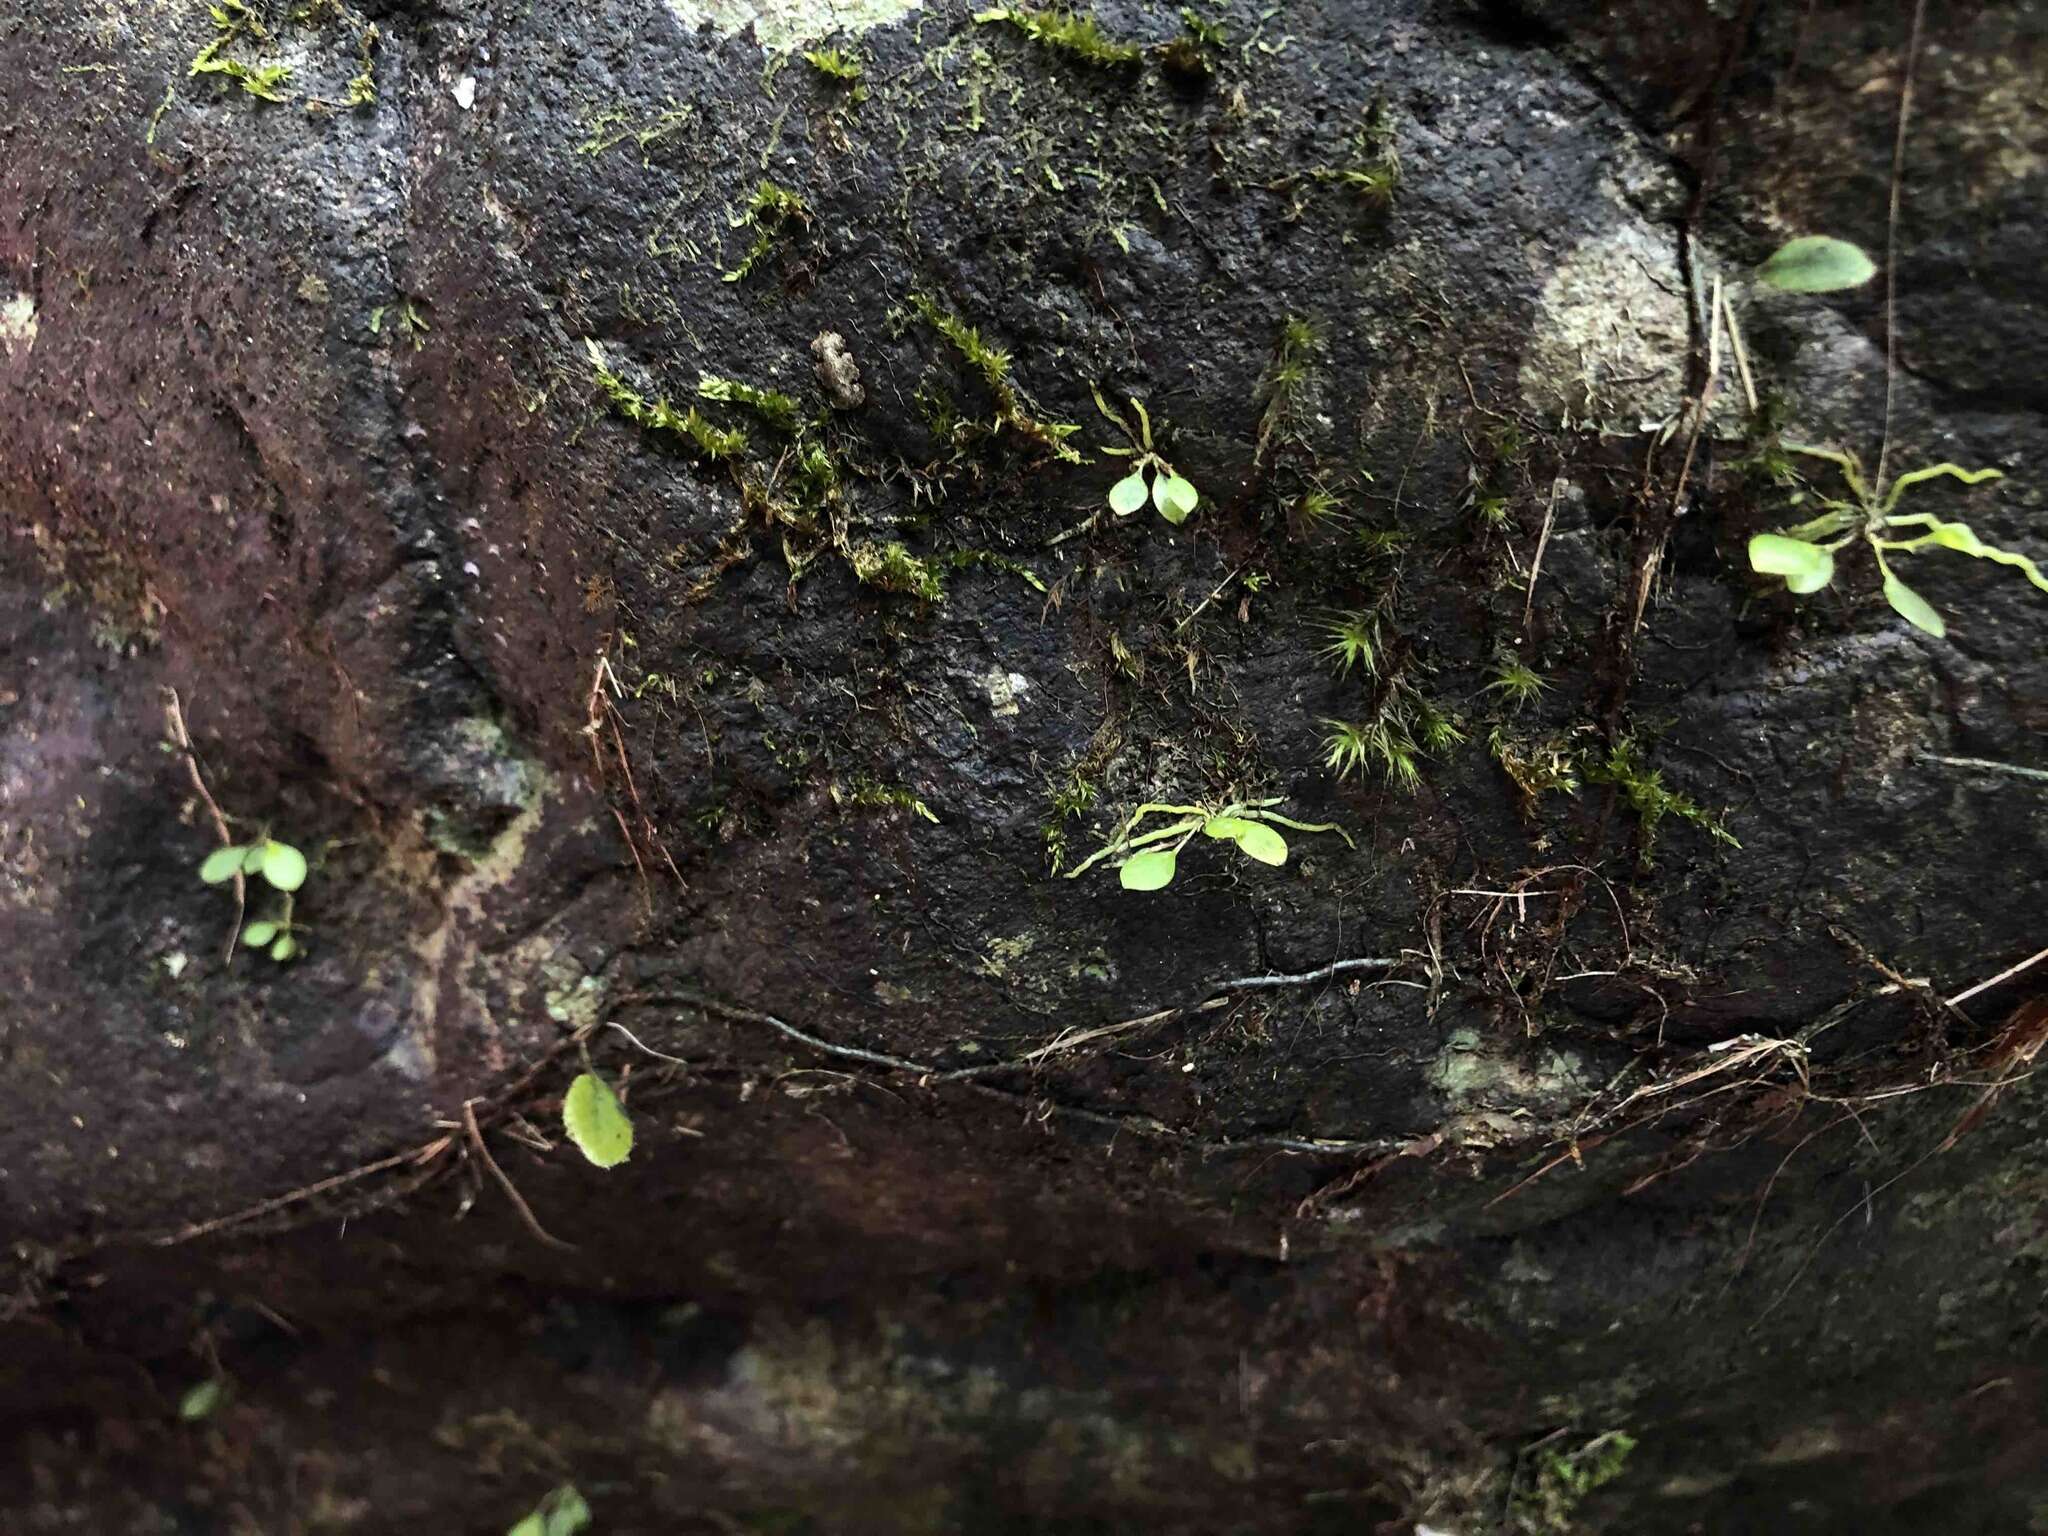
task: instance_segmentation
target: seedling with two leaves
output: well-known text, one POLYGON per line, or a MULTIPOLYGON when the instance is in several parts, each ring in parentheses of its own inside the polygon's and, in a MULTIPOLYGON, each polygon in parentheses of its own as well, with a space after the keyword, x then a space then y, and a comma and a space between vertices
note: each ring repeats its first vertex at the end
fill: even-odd
POLYGON ((1135 397, 1129 398, 1138 420, 1135 429, 1094 389, 1094 399, 1100 413, 1129 437, 1130 446, 1105 448, 1103 453, 1134 460, 1131 472, 1114 484, 1108 494, 1109 507, 1120 517, 1136 512, 1149 498, 1162 517, 1174 525, 1184 523, 1200 502, 1197 489, 1155 450, 1150 420, 1144 404, 1135 397))
POLYGON ((1904 492, 1926 481, 1947 476, 1969 486, 2002 477, 1997 468, 1967 470, 1946 461, 1900 475, 1880 499, 1865 479, 1860 462, 1852 453, 1785 443, 1785 451, 1836 465, 1848 490, 1848 497, 1816 495, 1824 511, 1804 522, 1778 532, 1755 534, 1747 545, 1750 564, 1757 572, 1782 577, 1791 593, 1808 594, 1828 586, 1835 576, 1835 552, 1859 539, 1869 546, 1882 578, 1884 596, 1892 608, 1914 626, 1939 639, 1946 634, 1945 622, 1929 603, 1897 576, 1886 556, 1937 547, 2019 568, 2034 585, 2048 592, 2048 578, 2031 559, 1984 543, 1965 523, 1945 521, 1926 513, 1902 514, 1897 510, 1904 492))
POLYGON ((205 859, 199 869, 199 879, 210 885, 222 885, 239 875, 260 877, 284 898, 276 915, 247 923, 241 931, 240 941, 246 948, 267 949, 272 959, 283 964, 302 952, 301 929, 293 919, 294 898, 309 873, 305 856, 297 847, 271 838, 266 831, 249 844, 222 846, 205 859))
POLYGON ((1073 879, 1106 858, 1118 860, 1120 884, 1125 890, 1148 891, 1162 889, 1175 878, 1179 853, 1198 835, 1234 844, 1244 856, 1273 867, 1285 864, 1289 847, 1276 825, 1311 834, 1333 832, 1355 847, 1350 835, 1334 824, 1306 824, 1280 814, 1272 808, 1284 803, 1284 796, 1208 806, 1149 803, 1138 806, 1119 825, 1108 844, 1065 873, 1073 879), (1139 832, 1139 825, 1154 815, 1173 817, 1171 822, 1139 832))

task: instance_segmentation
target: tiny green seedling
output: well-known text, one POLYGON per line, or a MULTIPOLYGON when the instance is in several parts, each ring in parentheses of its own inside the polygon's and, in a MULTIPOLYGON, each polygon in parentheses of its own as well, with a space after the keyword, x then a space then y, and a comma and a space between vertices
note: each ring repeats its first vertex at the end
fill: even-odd
POLYGON ((1121 518, 1137 511, 1149 498, 1161 516, 1176 526, 1184 523, 1200 504, 1197 489, 1155 450, 1149 414, 1140 399, 1129 397, 1138 421, 1135 429, 1117 412, 1110 407, 1098 389, 1092 391, 1099 412, 1128 436, 1131 446, 1114 446, 1101 450, 1108 455, 1133 459, 1132 471, 1113 485, 1107 496, 1109 507, 1121 518))
POLYGON ((222 1377, 216 1375, 201 1380, 190 1387, 181 1395, 177 1410, 178 1419, 187 1423, 198 1423, 211 1418, 222 1404, 226 1395, 226 1382, 222 1377))
POLYGON ((576 1536, 591 1524, 592 1514, 588 1504, 574 1485, 565 1483, 544 1496, 534 1510, 512 1527, 506 1536, 576 1536))
POLYGON ((308 875, 306 856, 295 846, 271 838, 265 833, 249 844, 219 847, 201 863, 199 879, 212 886, 227 883, 238 875, 259 876, 284 899, 275 915, 245 924, 239 940, 245 947, 266 949, 274 961, 284 963, 303 953, 302 928, 293 921, 294 898, 308 875))
POLYGON ((1510 708, 1515 711, 1535 702, 1550 689, 1549 681, 1518 659, 1504 658, 1496 664, 1495 680, 1483 686, 1482 692, 1499 694, 1510 708))
POLYGON ((1139 62, 1144 54, 1137 45, 1115 40, 1106 35, 1092 16, 1063 9, 1034 9, 1007 4, 975 13, 973 19, 977 24, 1008 23, 1035 41, 1098 67, 1118 67, 1139 62))
POLYGON ((1369 680, 1379 676, 1379 661, 1384 648, 1377 612, 1360 609, 1335 612, 1324 621, 1322 630, 1329 640, 1318 652, 1318 656, 1330 664, 1334 673, 1340 680, 1347 677, 1355 667, 1369 680))
POLYGON ((585 1070, 571 1084, 563 1100, 563 1128, 585 1158, 596 1167, 609 1169, 628 1159, 634 1141, 631 1121, 609 1084, 597 1072, 585 1070))
POLYGON ((1152 891, 1164 888, 1175 878, 1178 855, 1197 834, 1234 844, 1245 857, 1275 867, 1285 863, 1289 847, 1275 825, 1306 833, 1335 833, 1355 847, 1351 837, 1334 824, 1306 824, 1281 815, 1272 808, 1284 803, 1284 796, 1210 806, 1147 803, 1138 807, 1119 824, 1109 843, 1064 874, 1072 880, 1106 858, 1118 860, 1120 884, 1125 890, 1152 891), (1173 816, 1172 822, 1140 832, 1139 825, 1152 816, 1173 816))
POLYGON ((1789 241, 1758 268, 1757 275, 1761 282, 1782 291, 1808 293, 1834 292, 1860 286, 1875 276, 1876 266, 1859 246, 1830 236, 1804 236, 1789 241))
MULTIPOLYGON (((1899 475, 1880 501, 1865 479, 1860 463, 1852 453, 1786 443, 1785 451, 1836 465, 1850 493, 1848 497, 1815 496, 1825 510, 1811 519, 1781 531, 1754 535, 1747 546, 1750 565, 1759 573, 1781 577, 1793 594, 1810 594, 1830 585, 1836 572, 1835 551, 1860 539, 1870 548, 1882 578, 1884 595, 1890 606, 1911 624, 1938 639, 1946 634, 1945 622, 1929 603, 1894 574, 1886 554, 1912 553, 1931 545, 2018 568, 2037 587, 2048 592, 2048 579, 2032 559, 1983 543, 1965 523, 1943 521, 1928 513, 1902 514, 1896 510, 1904 493, 1915 485, 1944 476, 1972 485, 2003 477, 1995 467, 1968 471, 1948 461, 1899 475), (1901 539, 1887 536, 1906 529, 1926 530, 1901 539)), ((1806 499, 1803 491, 1794 497, 1794 506, 1806 499)))

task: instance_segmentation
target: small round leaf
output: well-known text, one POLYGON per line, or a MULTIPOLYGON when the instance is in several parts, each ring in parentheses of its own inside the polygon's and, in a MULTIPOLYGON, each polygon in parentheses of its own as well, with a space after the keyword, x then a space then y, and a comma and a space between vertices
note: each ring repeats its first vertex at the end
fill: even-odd
POLYGON ((266 882, 281 892, 296 892, 303 884, 307 874, 307 865, 304 855, 292 845, 269 840, 262 847, 261 873, 266 882))
POLYGON ((1176 872, 1176 853, 1173 849, 1159 848, 1144 851, 1125 861, 1119 871, 1120 884, 1124 889, 1138 891, 1158 890, 1170 883, 1176 872))
POLYGON ((1120 516, 1126 516, 1136 511, 1144 502, 1148 493, 1143 471, 1135 471, 1113 484, 1108 499, 1111 509, 1120 516))
POLYGON ((1930 541, 1939 546, 1980 558, 1985 557, 1988 547, 1981 542, 1968 525, 1958 522, 1938 522, 1926 534, 1930 541))
POLYGON ((1794 590, 1812 591, 1824 586, 1833 573, 1832 553, 1807 541, 1779 534, 1762 533, 1752 537, 1747 545, 1751 568, 1761 573, 1784 577, 1788 583, 1814 582, 1807 586, 1794 586, 1794 590))
POLYGON ((1288 850, 1284 838, 1270 826, 1260 822, 1238 817, 1211 817, 1201 829, 1210 837, 1234 842, 1247 856, 1265 864, 1277 866, 1285 862, 1288 850))
POLYGON ((633 1143, 632 1123, 607 1082, 595 1073, 582 1073, 572 1082, 563 1102, 564 1129, 587 1160, 598 1168, 611 1168, 628 1159, 633 1143))
POLYGON ((300 952, 298 944, 290 934, 286 933, 276 938, 270 949, 270 955, 273 960, 280 963, 288 961, 300 952))
POLYGON ((1812 293, 1837 291, 1859 286, 1873 278, 1876 268, 1867 254, 1853 243, 1827 236, 1807 236, 1790 240, 1758 269, 1758 278, 1768 285, 1784 291, 1812 293))
POLYGON ((178 1417, 185 1422, 198 1422, 210 1417, 218 1408, 225 1394, 224 1382, 217 1376, 196 1383, 181 1396, 178 1406, 178 1417))
POLYGON ((1165 475, 1154 487, 1155 503, 1162 516, 1175 525, 1182 524, 1198 505, 1199 494, 1191 482, 1178 475, 1165 475))
POLYGON ((1937 638, 1945 637, 1945 623, 1937 612, 1918 594, 1887 570, 1884 576, 1883 590, 1887 602, 1912 625, 1937 638))
POLYGON ((199 878, 207 884, 222 884, 241 871, 246 850, 239 846, 226 846, 217 849, 206 858, 200 867, 199 878))
POLYGON ((242 861, 242 869, 245 874, 253 875, 260 872, 264 860, 266 843, 258 842, 247 847, 244 851, 242 861))
POLYGON ((279 925, 273 921, 257 921, 249 924, 243 929, 241 941, 244 946, 252 948, 261 948, 269 944, 277 935, 279 925))
POLYGON ((1260 822, 1247 822, 1245 831, 1235 839, 1241 851, 1254 860, 1272 866, 1285 864, 1288 853, 1287 845, 1280 833, 1270 826, 1260 822))

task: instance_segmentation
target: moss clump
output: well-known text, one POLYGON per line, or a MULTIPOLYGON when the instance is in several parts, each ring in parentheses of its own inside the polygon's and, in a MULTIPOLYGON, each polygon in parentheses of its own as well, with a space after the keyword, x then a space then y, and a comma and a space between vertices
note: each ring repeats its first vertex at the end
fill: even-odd
POLYGON ((887 785, 864 775, 855 778, 850 786, 844 786, 835 779, 829 786, 829 792, 836 803, 854 810, 907 810, 933 824, 939 824, 939 819, 924 801, 907 788, 887 785))
POLYGON ((1518 1474, 1530 1477, 1528 1484, 1512 1489, 1509 1514, 1512 1528, 1523 1536, 1565 1536, 1577 1527, 1572 1515, 1586 1495, 1620 1477, 1637 1441, 1622 1430, 1603 1433, 1570 1452, 1547 1447, 1537 1450, 1518 1474))
POLYGON ((1221 26, 1202 17, 1189 7, 1183 7, 1181 13, 1185 27, 1185 31, 1162 46, 1160 52, 1162 65, 1168 74, 1188 84, 1199 86, 1215 73, 1215 65, 1209 50, 1220 52, 1227 46, 1227 35, 1221 26))
MULTIPOLYGON (((1011 358, 1007 352, 986 343, 977 328, 946 310, 925 294, 912 294, 910 303, 916 314, 948 341, 984 384, 996 402, 998 423, 1051 450, 1059 458, 1069 463, 1081 463, 1081 457, 1065 440, 1080 430, 1077 424, 1040 422, 1009 377, 1011 358)), ((957 441, 961 432, 954 426, 951 434, 957 441)))
POLYGON ((1255 457, 1262 460, 1274 438, 1282 433, 1292 418, 1298 414, 1310 377, 1318 337, 1312 324, 1301 317, 1288 316, 1276 340, 1272 361, 1257 393, 1261 411, 1255 457))
POLYGON ((287 99, 281 90, 293 71, 289 65, 252 65, 227 56, 226 49, 245 35, 263 41, 270 37, 260 18, 241 0, 222 0, 208 8, 216 34, 193 58, 188 68, 188 77, 211 75, 234 81, 245 93, 265 101, 280 103, 287 99))
POLYGON ((1004 23, 1016 27, 1037 42, 1069 54, 1089 64, 1102 67, 1121 67, 1139 62, 1143 52, 1139 45, 1115 41, 1105 34, 1091 15, 1059 9, 1029 9, 1017 6, 999 6, 977 13, 973 19, 981 24, 1004 23))
POLYGON ((630 113, 623 109, 607 110, 587 119, 588 134, 576 147, 579 154, 595 157, 630 139, 644 152, 652 145, 678 131, 692 116, 693 108, 688 104, 675 105, 671 97, 671 107, 657 115, 647 126, 634 128, 630 113))
POLYGON ((1345 165, 1318 167, 1313 173, 1317 180, 1335 183, 1353 192, 1366 207, 1381 211, 1391 206, 1402 178, 1402 173, 1391 111, 1383 100, 1376 99, 1368 108, 1352 143, 1352 158, 1345 165))
POLYGON ((713 462, 734 460, 746 451, 747 439, 742 431, 717 429, 693 407, 678 412, 665 399, 647 400, 610 369, 602 349, 593 339, 586 339, 586 347, 593 369, 593 378, 618 414, 648 430, 666 432, 682 438, 700 457, 713 462))
POLYGON ((702 375, 696 390, 700 398, 721 403, 745 406, 755 412, 771 426, 793 436, 800 428, 798 403, 793 397, 780 391, 762 388, 710 375, 702 375))
POLYGON ((861 582, 891 592, 914 596, 926 602, 940 601, 944 595, 941 579, 929 563, 913 555, 899 542, 892 541, 885 544, 865 544, 852 547, 849 558, 856 576, 861 582))
POLYGON ((756 231, 755 240, 737 266, 721 275, 726 282, 742 281, 784 233, 792 229, 807 229, 812 219, 811 211, 799 195, 769 180, 763 180, 759 184, 746 209, 731 222, 734 229, 750 228, 756 231))
POLYGON ((1468 740, 1465 732, 1454 719, 1413 688, 1397 682, 1372 718, 1359 722, 1325 718, 1325 770, 1338 779, 1373 771, 1390 786, 1408 794, 1420 789, 1423 757, 1440 756, 1468 740))
POLYGON ((807 50, 802 57, 818 74, 838 84, 853 85, 862 79, 863 69, 859 60, 836 47, 807 50))
POLYGON ((1694 825, 1713 838, 1735 847, 1741 846, 1718 817, 1700 807, 1693 799, 1666 786, 1660 770, 1651 769, 1643 762, 1638 745, 1631 736, 1619 737, 1604 756, 1586 761, 1584 771, 1589 782, 1616 786, 1638 819, 1641 863, 1646 867, 1651 863, 1659 825, 1668 816, 1675 816, 1694 825))
POLYGON ((359 71, 347 83, 345 102, 348 107, 355 108, 374 104, 377 98, 374 76, 374 55, 380 36, 378 27, 373 23, 364 28, 359 41, 359 71))
POLYGON ((1510 734, 1504 726, 1495 725, 1487 736, 1487 750, 1516 789, 1523 815, 1532 815, 1541 797, 1549 793, 1576 794, 1579 784, 1577 759, 1568 744, 1557 737, 1521 738, 1510 734))

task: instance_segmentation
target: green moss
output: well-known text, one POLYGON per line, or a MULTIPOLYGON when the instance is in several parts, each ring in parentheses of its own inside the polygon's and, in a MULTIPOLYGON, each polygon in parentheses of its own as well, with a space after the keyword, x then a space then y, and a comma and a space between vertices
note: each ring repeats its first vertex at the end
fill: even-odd
POLYGON ((722 403, 742 405, 754 411, 771 426, 793 436, 800 427, 798 402, 788 394, 772 389, 764 389, 706 374, 700 377, 697 392, 700 398, 722 403))
POLYGON ((935 825, 940 820, 924 801, 906 788, 886 785, 868 776, 857 776, 848 787, 835 781, 828 787, 835 802, 854 810, 906 810, 935 825))
POLYGON ((1096 801, 1099 787, 1079 763, 1068 766, 1064 779, 1048 781, 1047 789, 1051 814, 1041 828, 1052 873, 1057 874, 1063 869, 1067 850, 1067 822, 1076 817, 1085 817, 1096 801))
POLYGON ((619 144, 631 139, 643 152, 651 145, 673 134, 689 120, 694 109, 688 104, 674 105, 671 97, 672 105, 644 126, 634 127, 631 113, 622 108, 609 110, 587 119, 588 129, 586 136, 577 146, 577 153, 594 157, 619 144))
POLYGON ((1185 30, 1160 48, 1162 65, 1168 72, 1198 84, 1216 71, 1211 49, 1219 52, 1227 46, 1227 35, 1221 26, 1202 17, 1191 8, 1183 7, 1181 12, 1185 30))
POLYGON ((816 72, 832 81, 843 84, 853 84, 861 79, 863 71, 860 61, 836 46, 805 51, 803 58, 816 72))
POLYGON ((979 549, 960 549, 947 556, 947 563, 955 569, 984 565, 1017 576, 1037 592, 1045 594, 1048 590, 1044 581, 1026 565, 1010 557, 991 551, 979 549))
POLYGON ((1368 208, 1385 209, 1392 204, 1402 176, 1391 113, 1383 100, 1375 100, 1368 108, 1363 121, 1353 140, 1351 162, 1340 166, 1316 168, 1314 174, 1319 181, 1332 182, 1352 191, 1368 208))
POLYGON ((1525 815, 1533 813, 1541 796, 1551 793, 1575 794, 1579 786, 1577 758, 1566 742, 1557 737, 1523 738, 1512 735, 1504 726, 1496 726, 1487 734, 1487 750, 1515 787, 1525 815))
POLYGON ((345 102, 351 108, 373 105, 377 98, 373 67, 374 57, 380 34, 375 23, 364 28, 359 40, 359 71, 348 81, 345 102))
POLYGON ((372 310, 367 321, 367 328, 372 335, 383 335, 388 319, 395 334, 411 343, 416 351, 424 348, 426 335, 433 329, 427 318, 425 300, 401 294, 393 304, 379 306, 372 310))
POLYGON ((977 13, 973 19, 982 24, 1005 23, 1022 31, 1033 40, 1095 66, 1119 67, 1137 63, 1144 52, 1137 44, 1115 41, 1105 34, 1091 15, 1060 9, 1029 9, 1017 6, 1000 6, 977 13))
POLYGON ((1386 690, 1376 713, 1361 722, 1325 718, 1324 763, 1326 771, 1339 780, 1372 772, 1392 788, 1410 794, 1420 789, 1422 761, 1426 756, 1442 756, 1468 739, 1459 723, 1412 686, 1398 680, 1386 690))
MULTIPOLYGON (((986 342, 977 328, 945 309, 927 295, 915 293, 910 298, 911 308, 946 340, 978 376, 996 401, 998 423, 1047 448, 1065 462, 1080 463, 1080 455, 1065 441, 1080 430, 1077 424, 1040 422, 1010 378, 1011 354, 986 342)), ((962 426, 951 417, 950 401, 942 404, 949 421, 951 441, 963 441, 962 426)))
POLYGON ((252 65, 227 55, 226 49, 245 36, 267 41, 269 35, 260 18, 241 0, 221 0, 208 8, 215 28, 215 36, 194 56, 188 67, 188 77, 210 75, 236 82, 246 94, 268 102, 286 101, 282 88, 293 72, 289 65, 252 65))
POLYGON ((892 541, 885 544, 865 544, 852 547, 849 557, 856 576, 861 582, 891 592, 915 596, 924 601, 940 601, 944 594, 941 579, 929 563, 913 555, 899 542, 892 541))
POLYGON ((608 365, 601 347, 594 340, 586 339, 586 347, 593 369, 593 378, 618 414, 648 430, 669 433, 682 439, 701 457, 714 462, 737 459, 747 448, 746 434, 738 430, 724 431, 715 427, 693 407, 678 412, 664 398, 650 401, 627 385, 608 365))
POLYGON ((1642 759, 1638 745, 1630 735, 1618 738, 1603 756, 1585 762, 1584 773, 1590 782, 1616 786, 1639 820, 1639 856, 1645 867, 1651 863, 1660 822, 1671 815, 1694 825, 1713 838, 1733 846, 1741 846, 1718 817, 1704 810, 1693 799, 1666 786, 1660 770, 1650 769, 1642 759))
POLYGON ((1261 412, 1255 457, 1262 459, 1275 438, 1281 436, 1299 410, 1310 379, 1313 359, 1318 340, 1314 326, 1302 317, 1287 316, 1274 345, 1273 357, 1257 394, 1261 412))
POLYGON ((1545 1446, 1532 1452, 1524 1469, 1518 1469, 1518 1484, 1511 1493, 1509 1514, 1513 1530, 1526 1536, 1566 1536, 1577 1527, 1572 1515, 1586 1495, 1620 1477, 1637 1441, 1624 1431, 1614 1430, 1601 1434, 1568 1452, 1545 1446))
POLYGON ((760 182, 747 207, 732 223, 734 228, 750 228, 756 231, 755 239, 737 266, 722 275, 725 282, 742 281, 782 235, 793 228, 808 228, 812 215, 807 205, 799 195, 769 180, 760 182))

